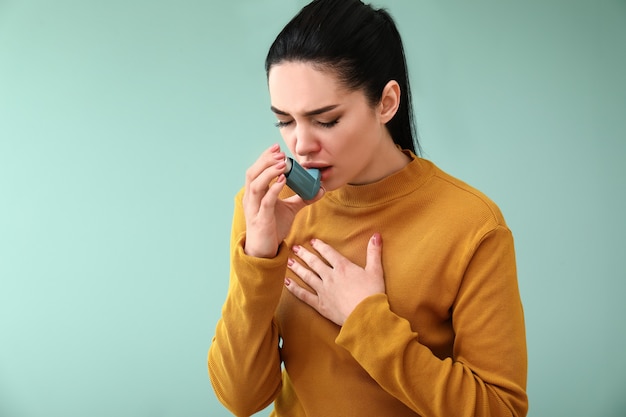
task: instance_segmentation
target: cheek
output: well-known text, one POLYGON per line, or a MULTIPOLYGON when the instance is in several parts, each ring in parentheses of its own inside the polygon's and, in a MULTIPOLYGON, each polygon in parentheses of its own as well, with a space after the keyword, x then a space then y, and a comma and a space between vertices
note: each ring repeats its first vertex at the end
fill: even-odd
POLYGON ((354 120, 349 123, 345 123, 335 132, 333 140, 330 141, 335 153, 344 155, 347 154, 349 155, 358 153, 363 141, 367 139, 365 137, 368 133, 368 128, 365 126, 357 120, 355 124, 354 120))

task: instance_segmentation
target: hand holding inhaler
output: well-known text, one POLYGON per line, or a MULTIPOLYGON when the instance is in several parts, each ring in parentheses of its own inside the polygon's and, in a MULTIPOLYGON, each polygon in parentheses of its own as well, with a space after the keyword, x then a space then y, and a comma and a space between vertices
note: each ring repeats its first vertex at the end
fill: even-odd
POLYGON ((305 169, 292 158, 288 157, 285 159, 286 165, 285 174, 287 187, 288 186, 305 200, 312 200, 317 194, 321 185, 321 175, 319 169, 305 169))
POLYGON ((248 255, 257 257, 270 258, 276 256, 277 249, 290 231, 294 218, 301 209, 315 200, 321 190, 321 174, 318 169, 306 170, 293 159, 285 156, 277 143, 264 152, 246 172, 246 184, 242 202, 246 221, 246 237, 243 251, 248 255), (282 199, 278 196, 285 184, 298 194, 282 199))

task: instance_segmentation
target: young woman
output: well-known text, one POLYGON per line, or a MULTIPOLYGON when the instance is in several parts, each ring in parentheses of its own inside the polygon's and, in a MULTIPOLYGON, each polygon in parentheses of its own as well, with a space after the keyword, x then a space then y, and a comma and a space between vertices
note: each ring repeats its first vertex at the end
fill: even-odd
POLYGON ((410 90, 401 38, 389 14, 353 0, 317 0, 308 5, 280 32, 265 60, 272 108, 286 146, 302 167, 320 169, 323 187, 314 199, 305 201, 285 187, 285 154, 277 144, 267 149, 247 171, 245 186, 237 196, 231 240, 231 271, 229 292, 208 355, 208 370, 216 395, 236 416, 249 416, 274 402, 273 417, 387 416, 525 416, 527 411, 526 381, 527 363, 524 320, 517 282, 513 238, 497 206, 483 194, 418 156, 413 134, 410 90))

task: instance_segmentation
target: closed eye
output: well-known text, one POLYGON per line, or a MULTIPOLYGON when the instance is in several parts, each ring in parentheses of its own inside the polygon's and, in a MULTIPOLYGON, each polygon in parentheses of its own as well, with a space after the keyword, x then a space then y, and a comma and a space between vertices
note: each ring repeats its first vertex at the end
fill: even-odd
POLYGON ((280 129, 288 126, 294 122, 292 121, 279 121, 275 123, 275 126, 280 129))
MULTIPOLYGON (((335 119, 335 120, 328 122, 316 121, 315 123, 319 126, 323 128, 331 128, 338 124, 339 120, 340 119, 335 119)), ((280 128, 284 128, 291 125, 294 121, 293 120, 289 121, 280 121, 280 120, 275 123, 276 127, 280 129, 280 128)))
POLYGON ((336 119, 330 122, 317 122, 318 125, 324 128, 331 128, 335 126, 338 123, 339 119, 336 119))

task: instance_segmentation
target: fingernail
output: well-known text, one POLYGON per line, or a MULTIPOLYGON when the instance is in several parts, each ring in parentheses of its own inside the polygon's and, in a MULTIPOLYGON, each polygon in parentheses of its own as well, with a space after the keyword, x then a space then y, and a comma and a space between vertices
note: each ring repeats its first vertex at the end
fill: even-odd
POLYGON ((372 237, 372 243, 376 246, 380 246, 382 241, 382 237, 381 236, 379 233, 375 233, 372 237))
POLYGON ((285 278, 284 282, 285 286, 289 286, 291 284, 291 280, 289 278, 285 278))
POLYGON ((310 243, 311 245, 315 245, 316 241, 316 239, 314 238, 312 239, 311 239, 310 243))
POLYGON ((288 258, 287 264, 291 267, 294 263, 294 259, 292 258, 288 258))
POLYGON ((292 249, 292 251, 296 254, 298 254, 299 249, 300 251, 300 246, 296 245, 294 245, 292 249))

